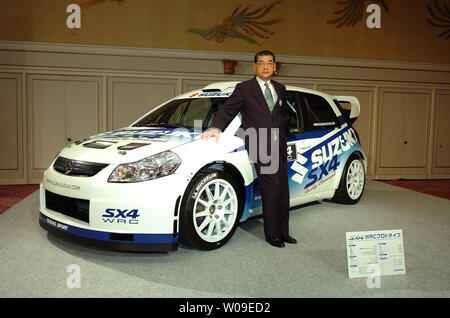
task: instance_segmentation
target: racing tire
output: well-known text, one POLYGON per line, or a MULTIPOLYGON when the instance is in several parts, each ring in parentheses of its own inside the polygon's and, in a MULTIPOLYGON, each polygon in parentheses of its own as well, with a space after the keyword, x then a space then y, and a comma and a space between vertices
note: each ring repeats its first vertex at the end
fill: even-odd
POLYGON ((355 155, 351 155, 347 161, 343 171, 339 185, 332 200, 337 203, 346 204, 350 205, 355 204, 360 200, 364 191, 365 183, 365 173, 363 161, 359 157, 355 155))
POLYGON ((190 247, 201 250, 214 250, 226 244, 234 234, 242 214, 243 202, 243 197, 238 184, 231 175, 221 170, 210 169, 206 169, 199 172, 190 182, 186 190, 181 204, 180 217, 179 242, 190 247))

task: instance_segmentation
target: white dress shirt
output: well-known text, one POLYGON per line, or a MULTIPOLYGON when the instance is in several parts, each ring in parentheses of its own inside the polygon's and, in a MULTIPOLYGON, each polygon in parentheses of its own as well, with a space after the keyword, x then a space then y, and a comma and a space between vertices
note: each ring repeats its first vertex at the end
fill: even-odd
MULTIPOLYGON (((277 102, 278 98, 278 96, 274 87, 270 80, 266 83, 269 83, 269 88, 272 94, 274 100, 274 104, 277 102)), ((265 82, 257 76, 256 77, 257 81, 261 88, 263 94, 264 96, 265 88, 266 90, 265 82)))

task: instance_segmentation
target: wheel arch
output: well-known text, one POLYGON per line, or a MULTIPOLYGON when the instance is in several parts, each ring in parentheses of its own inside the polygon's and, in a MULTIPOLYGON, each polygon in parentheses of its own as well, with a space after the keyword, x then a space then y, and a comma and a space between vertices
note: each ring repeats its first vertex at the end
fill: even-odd
POLYGON ((362 160, 363 162, 364 168, 366 172, 367 170, 367 164, 366 159, 364 154, 360 149, 356 149, 350 153, 346 156, 345 157, 345 161, 343 162, 343 166, 338 175, 338 178, 335 179, 333 184, 332 186, 332 190, 335 191, 338 189, 342 175, 344 172, 344 168, 346 164, 350 158, 355 157, 362 160))
POLYGON ((198 170, 196 174, 205 169, 210 169, 208 168, 220 170, 226 172, 232 176, 235 181, 239 184, 239 191, 240 191, 245 203, 245 193, 246 195, 245 186, 245 182, 244 177, 241 172, 236 166, 231 163, 223 161, 215 161, 207 164, 202 167, 198 170))
POLYGON ((352 152, 348 158, 349 158, 354 155, 363 161, 365 171, 367 174, 367 161, 365 156, 361 150, 354 150, 356 151, 352 152))

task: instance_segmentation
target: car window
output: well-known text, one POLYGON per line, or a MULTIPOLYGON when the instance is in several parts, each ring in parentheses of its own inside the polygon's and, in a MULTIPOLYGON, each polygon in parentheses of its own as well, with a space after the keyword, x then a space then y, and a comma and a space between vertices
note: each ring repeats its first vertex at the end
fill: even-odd
POLYGON ((166 112, 166 119, 162 122, 177 125, 181 124, 180 123, 180 119, 184 118, 184 114, 185 114, 191 102, 187 101, 178 105, 178 107, 174 108, 173 108, 171 113, 166 112))
POLYGON ((208 128, 211 124, 215 114, 219 108, 223 105, 226 99, 224 98, 190 98, 188 99, 179 99, 173 100, 153 111, 141 119, 132 126, 137 127, 143 127, 173 125, 191 129, 195 128, 195 121, 200 120, 204 129, 208 128))
POLYGON ((194 121, 201 120, 202 124, 203 125, 208 114, 210 109, 211 109, 212 103, 210 98, 200 98, 191 101, 189 107, 180 117, 181 120, 180 125, 184 127, 194 127, 194 121))
POLYGON ((287 105, 289 109, 289 130, 294 133, 299 133, 304 131, 304 124, 302 111, 300 105, 299 107, 299 102, 295 93, 287 90, 286 95, 286 99, 287 105))
POLYGON ((318 95, 306 93, 299 93, 299 98, 301 99, 306 111, 308 117, 310 122, 310 129, 315 130, 333 129, 337 124, 337 118, 332 109, 329 103, 322 97, 318 95))

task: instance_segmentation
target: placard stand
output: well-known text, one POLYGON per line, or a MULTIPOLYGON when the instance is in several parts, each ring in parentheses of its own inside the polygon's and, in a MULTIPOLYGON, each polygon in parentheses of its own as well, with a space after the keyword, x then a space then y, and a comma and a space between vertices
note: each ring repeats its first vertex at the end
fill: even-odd
POLYGON ((365 231, 363 232, 346 232, 347 251, 348 271, 349 278, 366 277, 373 276, 374 268, 378 269, 377 274, 381 275, 398 275, 406 273, 404 256, 403 239, 403 234, 401 229, 399 230, 365 231))

